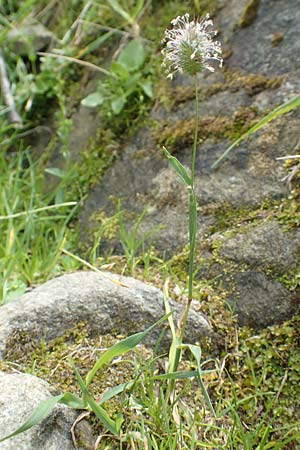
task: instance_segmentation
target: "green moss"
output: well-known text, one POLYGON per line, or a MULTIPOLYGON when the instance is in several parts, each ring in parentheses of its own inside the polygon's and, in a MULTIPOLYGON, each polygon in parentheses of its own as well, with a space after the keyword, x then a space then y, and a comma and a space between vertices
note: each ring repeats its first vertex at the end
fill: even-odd
MULTIPOLYGON (((84 323, 78 323, 74 328, 70 329, 61 336, 48 342, 32 337, 32 333, 28 333, 24 332, 18 335, 18 340, 15 335, 8 345, 8 350, 5 356, 5 363, 8 368, 10 363, 17 364, 19 369, 33 374, 47 381, 59 391, 67 391, 79 394, 80 390, 76 378, 70 365, 69 360, 73 360, 81 375, 85 377, 88 372, 93 366, 101 354, 108 348, 124 337, 111 335, 92 337, 89 327, 84 323)), ((134 377, 134 361, 137 357, 137 353, 131 352, 121 361, 115 364, 111 364, 98 374, 91 386, 91 392, 98 396, 107 388, 117 384, 123 383, 134 377)), ((146 350, 142 350, 146 354, 150 355, 146 350)))
POLYGON ((90 139, 87 145, 80 155, 81 159, 80 164, 77 165, 78 175, 78 181, 84 194, 89 192, 91 186, 99 182, 103 174, 111 164, 118 153, 120 148, 120 145, 113 132, 109 129, 103 129, 101 128, 95 137, 90 139))
POLYGON ((277 280, 281 283, 286 286, 286 288, 294 292, 293 300, 295 304, 299 304, 300 280, 300 266, 299 264, 294 267, 294 268, 283 274, 281 274, 277 276, 277 280))
MULTIPOLYGON (((258 394, 265 392, 273 392, 278 393, 273 408, 274 420, 282 424, 287 423, 291 420, 295 421, 300 419, 300 348, 299 317, 295 316, 292 320, 288 321, 281 325, 277 325, 267 328, 254 336, 250 330, 245 329, 240 333, 239 340, 239 352, 235 355, 229 356, 228 367, 229 372, 237 391, 237 395, 241 395, 245 396, 247 392, 254 391, 258 394)), ((247 421, 252 420, 251 413, 249 414, 245 408, 243 412, 247 421)))
POLYGON ((247 27, 253 23, 257 16, 259 7, 260 5, 260 0, 249 0, 244 10, 241 18, 238 25, 241 28, 247 27))
MULTIPOLYGON (((218 82, 206 87, 205 90, 200 90, 200 101, 204 101, 216 94, 220 92, 230 91, 233 92, 243 89, 251 96, 259 93, 267 89, 275 89, 281 86, 284 79, 284 76, 269 77, 264 75, 244 72, 242 72, 235 70, 224 69, 223 74, 225 78, 224 82, 218 82)), ((194 86, 178 86, 174 88, 171 87, 170 83, 164 83, 165 95, 169 97, 171 108, 175 107, 179 104, 195 98, 194 86)), ((163 95, 161 91, 159 95, 163 95)))
MULTIPOLYGON (((221 139, 224 138, 229 138, 233 140, 238 137, 257 121, 255 111, 251 108, 240 108, 235 114, 233 118, 226 116, 207 116, 199 118, 199 143, 209 138, 221 139)), ((159 145, 172 146, 176 145, 180 147, 192 144, 194 136, 194 118, 185 120, 166 122, 163 124, 158 124, 153 131, 153 135, 154 139, 158 140, 159 145)))
POLYGON ((277 47, 282 41, 284 37, 283 33, 281 32, 275 32, 272 36, 271 42, 273 47, 277 47))

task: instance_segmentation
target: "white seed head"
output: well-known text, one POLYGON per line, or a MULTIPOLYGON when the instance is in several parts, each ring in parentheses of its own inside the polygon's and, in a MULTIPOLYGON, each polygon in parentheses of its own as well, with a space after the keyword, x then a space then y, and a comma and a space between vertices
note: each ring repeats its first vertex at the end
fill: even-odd
POLYGON ((162 51, 164 57, 162 65, 166 70, 168 77, 172 78, 175 72, 185 73, 190 75, 194 75, 206 69, 213 73, 215 69, 212 64, 215 60, 221 68, 223 60, 221 56, 222 51, 220 42, 212 40, 217 33, 215 30, 208 31, 207 28, 214 25, 208 14, 203 20, 189 20, 189 13, 183 16, 179 16, 172 21, 173 29, 165 31, 165 37, 162 43, 166 45, 162 51))

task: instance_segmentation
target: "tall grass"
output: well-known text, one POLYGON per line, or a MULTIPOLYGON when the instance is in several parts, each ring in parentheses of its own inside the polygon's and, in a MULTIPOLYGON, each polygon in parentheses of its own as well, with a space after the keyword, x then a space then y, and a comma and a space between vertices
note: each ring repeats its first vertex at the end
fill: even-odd
POLYGON ((56 203, 54 192, 50 196, 45 190, 45 178, 43 174, 38 174, 37 163, 32 161, 28 154, 23 152, 16 154, 6 155, 3 151, 0 155, 0 286, 0 303, 4 303, 24 293, 28 287, 37 282, 46 280, 50 277, 63 271, 70 270, 74 265, 74 260, 65 256, 61 257, 61 249, 71 238, 72 231, 68 227, 77 207, 77 201, 71 201, 56 203))

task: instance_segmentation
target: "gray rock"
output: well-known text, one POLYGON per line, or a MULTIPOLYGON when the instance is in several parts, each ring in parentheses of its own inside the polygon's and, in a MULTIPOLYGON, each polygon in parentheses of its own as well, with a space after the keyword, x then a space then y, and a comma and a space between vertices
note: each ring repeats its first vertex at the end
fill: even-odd
POLYGON ((221 256, 239 263, 244 263, 253 268, 271 268, 275 270, 284 271, 297 265, 300 257, 300 229, 294 229, 286 231, 283 226, 272 220, 251 227, 245 231, 232 237, 225 237, 219 251, 221 256))
MULTIPOLYGON (((51 280, 16 300, 1 307, 0 328, 0 356, 4 357, 10 341, 14 346, 20 333, 24 332, 37 338, 52 339, 63 334, 67 330, 79 322, 84 321, 88 323, 92 333, 100 335, 112 332, 122 333, 128 335, 145 329, 164 315, 163 296, 162 292, 156 288, 129 277, 123 277, 107 273, 102 275, 94 272, 76 272, 51 280), (119 286, 112 280, 117 280, 123 284, 119 286)), ((201 337, 211 335, 212 330, 206 319, 192 308, 190 314, 186 331, 186 340, 190 342, 197 342, 201 337)), ((155 329, 146 342, 154 344, 161 330, 155 329)), ((177 318, 183 307, 170 299, 170 307, 177 312, 177 318)))
MULTIPOLYGON (((34 408, 41 402, 52 397, 51 389, 48 383, 34 376, 27 374, 7 374, 0 371, 0 438, 4 437, 19 428, 31 414, 34 408)), ((0 443, 0 450, 73 450, 74 448, 69 432, 77 414, 63 405, 56 405, 52 412, 41 423, 21 434, 0 443)))
MULTIPOLYGON (((285 74, 289 71, 300 70, 300 60, 294 56, 300 52, 300 43, 297 37, 300 33, 299 14, 299 4, 298 0, 278 0, 271 2, 267 0, 261 0, 256 19, 250 26, 238 29, 234 35, 233 44, 233 54, 229 61, 231 66, 242 67, 246 70, 253 72, 267 74, 285 74), (274 33, 282 32, 283 38, 278 46, 274 46, 272 38, 274 33)), ((243 1, 242 4, 247 3, 243 1)))
POLYGON ((291 317, 295 311, 295 307, 291 301, 291 293, 278 282, 267 277, 264 273, 250 270, 239 273, 234 276, 234 282, 236 286, 236 291, 231 297, 230 302, 233 307, 234 311, 237 315, 239 324, 243 326, 249 326, 255 329, 259 329, 276 323, 280 323, 291 317))
POLYGON ((11 46, 16 54, 23 56, 43 50, 48 49, 55 39, 54 34, 50 31, 40 23, 36 22, 28 21, 18 26, 17 26, 9 31, 7 35, 7 42, 9 46, 11 46))
MULTIPOLYGON (((295 38, 299 29, 300 15, 298 0, 272 2, 261 0, 255 19, 248 27, 237 27, 247 4, 248 0, 226 0, 219 3, 220 8, 214 20, 225 48, 231 49, 231 56, 226 57, 225 66, 228 71, 199 75, 199 84, 202 97, 199 104, 200 118, 206 119, 214 131, 206 137, 205 127, 199 128, 204 137, 199 147, 196 165, 196 192, 199 205, 206 207, 211 204, 221 206, 225 203, 230 208, 257 207, 266 200, 283 198, 289 193, 282 180, 285 174, 283 164, 276 161, 276 157, 285 155, 288 151, 293 152, 299 139, 299 109, 271 123, 247 140, 243 142, 213 171, 211 166, 230 144, 225 129, 215 127, 218 121, 231 124, 243 111, 251 115, 255 110, 261 116, 298 93, 300 88, 300 61, 293 56, 300 52, 300 41, 295 38), (279 31, 283 34, 283 40, 275 47, 272 40, 273 34, 279 31), (282 75, 282 79, 273 85, 266 82, 282 75), (216 90, 209 91, 214 86, 219 86, 216 90)), ((159 225, 165 226, 162 231, 152 236, 151 240, 162 254, 171 255, 188 242, 186 209, 187 197, 185 190, 171 174, 162 155, 160 139, 165 130, 171 128, 170 139, 194 116, 194 104, 190 97, 186 101, 182 99, 170 110, 156 104, 150 119, 158 125, 156 132, 144 128, 134 136, 123 150, 119 158, 95 187, 90 192, 80 216, 82 240, 87 242, 87 235, 100 225, 90 218, 95 211, 103 211, 109 216, 115 213, 115 200, 120 197, 124 210, 139 215, 148 204, 150 210, 140 229, 145 233, 159 225)), ((170 144, 169 149, 187 167, 191 166, 191 143, 183 141, 170 144)), ((215 220, 213 214, 204 214, 198 216, 199 239, 206 235, 215 220)), ((185 89, 194 83, 188 77, 177 76, 170 87, 170 96, 181 87, 185 89)), ((116 251, 116 240, 104 242, 103 249, 116 251)), ((128 223, 130 228, 134 226, 134 220, 128 223)))

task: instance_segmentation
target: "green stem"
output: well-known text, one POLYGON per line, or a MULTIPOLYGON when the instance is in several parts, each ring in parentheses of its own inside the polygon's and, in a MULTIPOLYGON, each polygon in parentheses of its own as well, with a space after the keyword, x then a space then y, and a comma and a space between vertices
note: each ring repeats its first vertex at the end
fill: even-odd
POLYGON ((189 261, 188 284, 188 298, 185 310, 183 316, 180 329, 180 337, 181 341, 183 340, 185 328, 193 296, 193 279, 194 265, 195 243, 196 239, 197 219, 197 212, 195 192, 195 168, 197 148, 198 138, 199 114, 199 103, 198 86, 197 77, 195 77, 195 121, 194 138, 192 158, 191 174, 192 186, 189 193, 189 261))
POLYGON ((198 136, 199 116, 199 99, 198 88, 197 75, 195 78, 195 119, 194 140, 193 146, 192 163, 191 171, 192 185, 194 191, 195 173, 195 166, 196 158, 197 146, 198 136))

